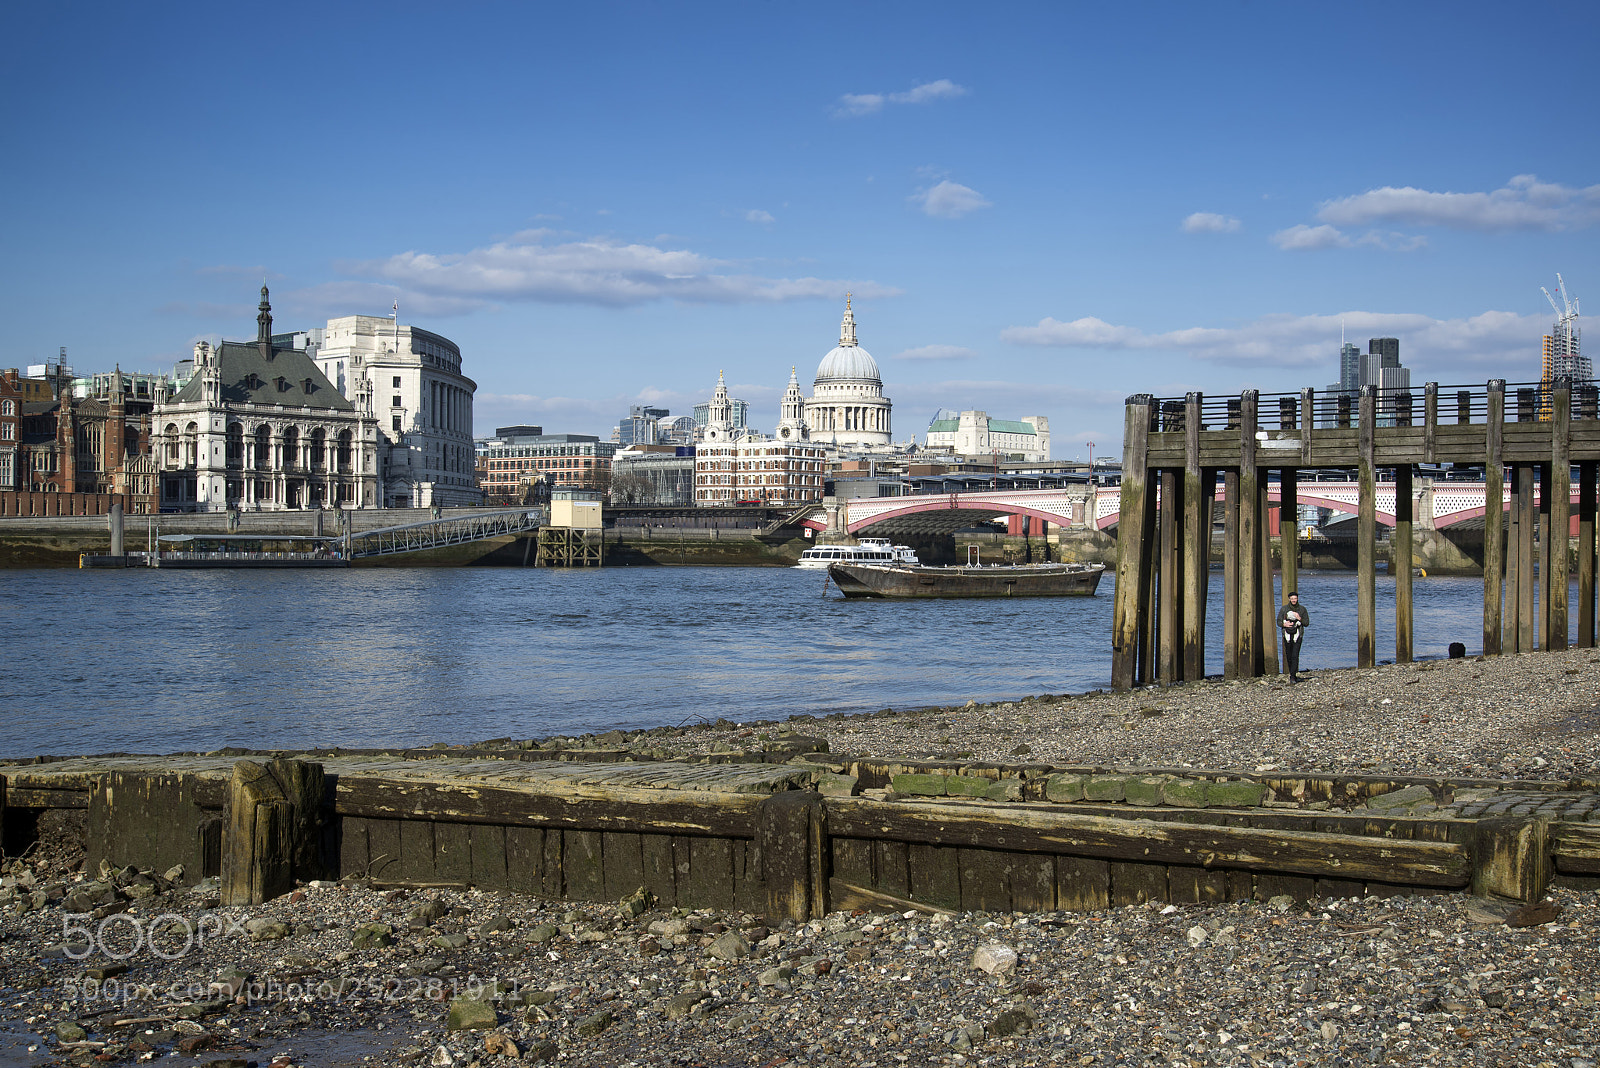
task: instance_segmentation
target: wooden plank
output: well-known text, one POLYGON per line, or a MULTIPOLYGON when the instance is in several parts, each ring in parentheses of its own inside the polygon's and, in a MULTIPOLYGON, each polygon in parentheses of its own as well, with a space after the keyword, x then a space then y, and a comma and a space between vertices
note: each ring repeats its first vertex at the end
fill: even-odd
POLYGON ((1125 413, 1124 450, 1121 487, 1121 512, 1118 525, 1118 556, 1114 602, 1112 683, 1115 689, 1126 690, 1134 686, 1142 625, 1150 606, 1141 602, 1142 581, 1149 567, 1149 551, 1143 538, 1143 518, 1149 493, 1146 480, 1152 397, 1146 393, 1128 397, 1125 413))
POLYGON ((434 825, 431 821, 407 820, 399 823, 399 850, 395 866, 385 869, 385 878, 397 882, 439 882, 434 862, 434 825))
POLYGON ((470 863, 470 881, 476 887, 487 890, 508 890, 509 886, 506 850, 506 828, 492 825, 469 825, 462 825, 468 829, 470 863))
POLYGON ((1315 883, 1315 896, 1319 897, 1340 898, 1357 898, 1365 896, 1365 886, 1362 882, 1330 879, 1317 879, 1315 883))
POLYGON ((1520 817, 1481 819, 1477 825, 1477 839, 1471 885, 1473 893, 1480 896, 1495 896, 1530 904, 1540 900, 1548 887, 1551 876, 1550 825, 1547 821, 1520 817))
POLYGON ((385 820, 366 820, 368 843, 367 870, 348 871, 341 874, 354 875, 369 875, 373 878, 386 880, 394 878, 400 869, 402 849, 401 842, 401 821, 389 819, 385 820))
POLYGON ((539 828, 512 826, 503 829, 506 888, 514 892, 543 897, 545 890, 543 879, 544 840, 546 832, 539 828))
POLYGON ((644 885, 656 898, 660 906, 669 907, 677 903, 674 875, 672 840, 671 836, 656 834, 644 834, 640 836, 641 846, 641 857, 644 885))
MULTIPOLYGON (((774 923, 787 919, 802 923, 813 915, 812 893, 815 882, 813 868, 821 864, 821 858, 812 854, 812 823, 821 816, 821 798, 815 793, 794 791, 773 796, 762 804, 759 820, 760 856, 764 878, 764 894, 760 910, 774 923)), ((886 892, 904 895, 904 886, 897 890, 885 887, 886 892)))
POLYGON ((1214 493, 1215 475, 1202 470, 1199 458, 1199 426, 1201 418, 1202 394, 1190 391, 1185 397, 1185 465, 1183 473, 1183 528, 1188 534, 1183 540, 1183 625, 1182 676, 1187 682, 1204 678, 1205 647, 1204 632, 1211 538, 1211 495, 1206 493, 1207 473, 1214 493))
POLYGON ((1357 568, 1357 666, 1367 668, 1375 665, 1376 634, 1375 591, 1376 519, 1376 463, 1374 453, 1376 410, 1376 386, 1361 386, 1359 406, 1360 455, 1358 466, 1357 568))
POLYGON ((1395 524, 1390 541, 1390 570, 1395 586, 1395 663, 1408 664, 1413 661, 1413 527, 1414 521, 1413 470, 1410 463, 1402 463, 1395 467, 1395 524))
POLYGON ((909 892, 907 845, 903 842, 889 840, 873 842, 875 875, 874 888, 888 894, 898 897, 907 897, 909 892))
POLYGON ((1110 900, 1110 862, 1101 859, 1073 856, 1056 856, 1055 860, 1056 874, 1056 895, 1059 908, 1066 911, 1089 912, 1108 908, 1110 900))
MULTIPOLYGON (((762 843, 758 840, 731 839, 734 868, 734 907, 749 914, 770 917, 764 875, 764 853, 762 843)), ((809 919, 808 914, 801 919, 809 919)))
POLYGON ((694 908, 733 908, 735 903, 734 884, 733 843, 730 839, 708 838, 691 838, 690 842, 690 866, 686 896, 683 883, 679 885, 680 903, 694 908))
POLYGON ((934 906, 954 910, 960 907, 961 897, 959 857, 956 849, 911 842, 907 847, 909 898, 934 906))
POLYGON ((8 787, 8 806, 13 809, 88 809, 90 794, 87 789, 65 788, 58 789, 12 785, 8 787))
POLYGON ((473 867, 471 853, 471 825, 451 822, 436 822, 434 826, 434 877, 438 882, 465 885, 473 882, 473 867))
POLYGON ((543 895, 550 898, 566 898, 565 849, 565 832, 551 829, 543 831, 543 857, 540 869, 543 880, 543 895))
POLYGON ((1007 867, 1004 862, 1004 855, 991 850, 962 848, 958 853, 962 897, 961 909, 966 911, 1005 912, 1011 911, 1013 907, 1007 867))
POLYGON ((833 876, 849 884, 872 888, 875 881, 872 840, 836 836, 831 838, 831 867, 833 876))
POLYGON ((606 899, 603 863, 603 836, 601 832, 568 830, 562 832, 563 844, 563 869, 567 895, 575 900, 590 901, 601 901, 606 899))
POLYGON ((351 818, 338 821, 338 854, 339 860, 336 874, 340 877, 365 874, 372 855, 369 851, 368 821, 358 818, 351 818))
POLYGON ((1168 900, 1174 903, 1220 903, 1227 900, 1227 881, 1225 873, 1192 866, 1174 865, 1167 868, 1168 900))
POLYGON ((1024 854, 1009 858, 1009 878, 1013 910, 1028 912, 1048 912, 1057 909, 1055 859, 1049 856, 1024 854))
POLYGON ((1225 873, 1227 881, 1227 899, 1231 901, 1239 901, 1252 900, 1255 895, 1254 886, 1255 880, 1253 874, 1247 871, 1231 870, 1225 873))
POLYGON ((1137 862, 1114 862, 1110 863, 1111 901, 1112 906, 1129 906, 1167 899, 1166 865, 1137 862))
POLYGON ((1317 879, 1307 877, 1257 872, 1255 879, 1255 896, 1257 900, 1266 901, 1276 897, 1286 895, 1297 901, 1306 901, 1316 896, 1317 879))
POLYGON ((1595 648, 1597 639, 1596 596, 1596 570, 1597 552, 1596 529, 1597 507, 1597 476, 1600 472, 1600 465, 1593 461, 1579 463, 1578 562, 1578 613, 1577 646, 1581 648, 1595 648))
POLYGON ((583 788, 582 795, 567 798, 475 782, 441 783, 392 778, 340 775, 334 802, 338 814, 377 818, 433 819, 442 821, 532 825, 562 829, 739 837, 755 836, 756 812, 763 795, 705 793, 703 797, 652 790, 583 788))
POLYGON ((1569 551, 1571 472, 1570 434, 1571 430, 1571 379, 1558 378, 1550 397, 1552 417, 1550 421, 1551 450, 1545 495, 1548 516, 1546 550, 1541 567, 1549 576, 1545 586, 1545 649, 1566 649, 1569 644, 1569 551))
POLYGON ((161 872, 181 864, 185 870, 184 883, 192 884, 201 878, 204 864, 200 826, 214 814, 200 806, 192 776, 179 773, 167 774, 113 770, 94 782, 90 791, 84 838, 86 871, 95 871, 103 861, 116 868, 131 864, 161 872))
POLYGON ((604 832, 602 841, 603 877, 606 899, 613 901, 619 901, 646 885, 644 874, 641 838, 639 834, 624 832, 604 832))
POLYGON ((1265 517, 1260 511, 1261 475, 1258 467, 1256 438, 1259 391, 1247 390, 1241 394, 1239 437, 1239 515, 1238 534, 1240 547, 1236 651, 1239 658, 1237 677, 1258 677, 1263 671, 1263 632, 1261 582, 1263 569, 1261 554, 1264 541, 1261 530, 1265 517))
POLYGON ((1565 874, 1600 874, 1600 825, 1565 823, 1555 825, 1550 831, 1550 847, 1557 870, 1565 874))
POLYGON ((1321 832, 1188 824, 1067 813, 1052 805, 930 805, 832 797, 825 799, 831 829, 843 837, 868 837, 1010 851, 1078 855, 1166 864, 1182 864, 1346 878, 1384 878, 1424 885, 1462 886, 1471 874, 1468 856, 1460 845, 1385 841, 1321 832))
POLYGON ((1160 489, 1158 531, 1159 587, 1157 596, 1159 617, 1158 638, 1156 654, 1158 679, 1164 685, 1172 685, 1180 681, 1182 662, 1179 640, 1181 632, 1180 605, 1180 572, 1179 563, 1181 548, 1180 521, 1181 517, 1179 472, 1168 468, 1159 472, 1158 480, 1160 489))
POLYGON ((1238 618, 1240 578, 1239 529, 1239 476, 1237 470, 1227 470, 1223 474, 1224 492, 1223 582, 1223 674, 1226 681, 1238 678, 1240 660, 1238 618))

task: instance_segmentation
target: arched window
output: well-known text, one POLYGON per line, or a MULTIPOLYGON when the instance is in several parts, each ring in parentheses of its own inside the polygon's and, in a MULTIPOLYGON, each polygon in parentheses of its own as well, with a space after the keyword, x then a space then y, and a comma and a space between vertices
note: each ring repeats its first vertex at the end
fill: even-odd
POLYGON ((198 428, 196 423, 192 422, 186 426, 184 433, 184 467, 197 467, 197 442, 198 428))
POLYGON ((299 453, 300 440, 298 428, 291 426, 285 428, 282 433, 283 449, 283 458, 282 465, 283 469, 290 470, 298 468, 302 462, 299 453))
POLYGON ((226 465, 229 469, 242 467, 244 463, 244 430, 242 424, 232 423, 227 426, 226 435, 226 465))
POLYGON ((256 429, 254 434, 255 448, 254 466, 259 469, 270 469, 272 465, 271 442, 271 429, 269 425, 263 424, 256 429))
POLYGON ((323 471, 326 467, 326 433, 324 429, 319 427, 312 431, 310 442, 310 466, 312 471, 323 471))
POLYGON ((178 429, 175 423, 169 423, 165 429, 164 434, 166 442, 166 458, 171 464, 176 465, 180 458, 180 446, 178 429))
POLYGON ((15 402, 10 398, 0 401, 0 415, 10 417, 16 414, 15 402))
POLYGON ((337 438, 336 456, 338 468, 341 472, 349 472, 351 468, 352 445, 353 439, 352 431, 347 429, 340 432, 337 438))

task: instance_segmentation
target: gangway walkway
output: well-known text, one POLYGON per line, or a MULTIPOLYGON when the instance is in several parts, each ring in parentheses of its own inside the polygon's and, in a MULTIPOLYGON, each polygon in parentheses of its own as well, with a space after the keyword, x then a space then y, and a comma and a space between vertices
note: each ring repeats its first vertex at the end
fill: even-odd
POLYGON ((512 509, 422 522, 376 529, 347 535, 346 546, 349 559, 361 559, 420 551, 537 531, 543 521, 543 512, 538 509, 512 509))

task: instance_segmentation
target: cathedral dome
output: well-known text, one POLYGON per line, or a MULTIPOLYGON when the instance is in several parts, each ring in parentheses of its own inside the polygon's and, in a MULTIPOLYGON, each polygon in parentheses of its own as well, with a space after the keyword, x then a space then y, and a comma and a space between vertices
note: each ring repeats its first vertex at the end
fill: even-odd
POLYGON ((817 384, 835 380, 868 381, 881 385, 880 372, 874 360, 866 350, 858 345, 837 346, 826 354, 818 368, 816 379, 817 384))

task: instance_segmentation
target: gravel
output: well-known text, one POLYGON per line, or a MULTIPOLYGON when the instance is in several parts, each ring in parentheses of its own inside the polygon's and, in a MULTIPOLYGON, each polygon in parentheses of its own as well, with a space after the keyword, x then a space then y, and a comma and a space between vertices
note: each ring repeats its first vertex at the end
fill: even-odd
MULTIPOLYGON (((494 1066, 518 1064, 897 1068, 902 1065, 1525 1065, 1537 1068, 1592 1068, 1599 1059, 1600 893, 1557 887, 1540 913, 1461 895, 1139 906, 1082 914, 837 913, 801 926, 730 911, 667 909, 639 896, 604 905, 553 902, 466 889, 388 890, 365 883, 314 884, 260 907, 219 909, 215 881, 185 889, 152 872, 84 872, 68 826, 2 872, 27 904, 0 907, 0 1064, 138 1063, 179 1051, 181 1064, 494 1066), (159 916, 181 917, 205 936, 187 947, 169 918, 163 936, 116 961, 159 916), (83 937, 65 929, 67 900, 119 919, 83 937)), ((623 740, 664 752, 730 749, 785 730, 827 737, 836 753, 1127 766, 1235 767, 1544 779, 1595 779, 1596 653, 1571 652, 1314 673, 1302 685, 1249 681, 841 717, 639 733, 623 740)))

